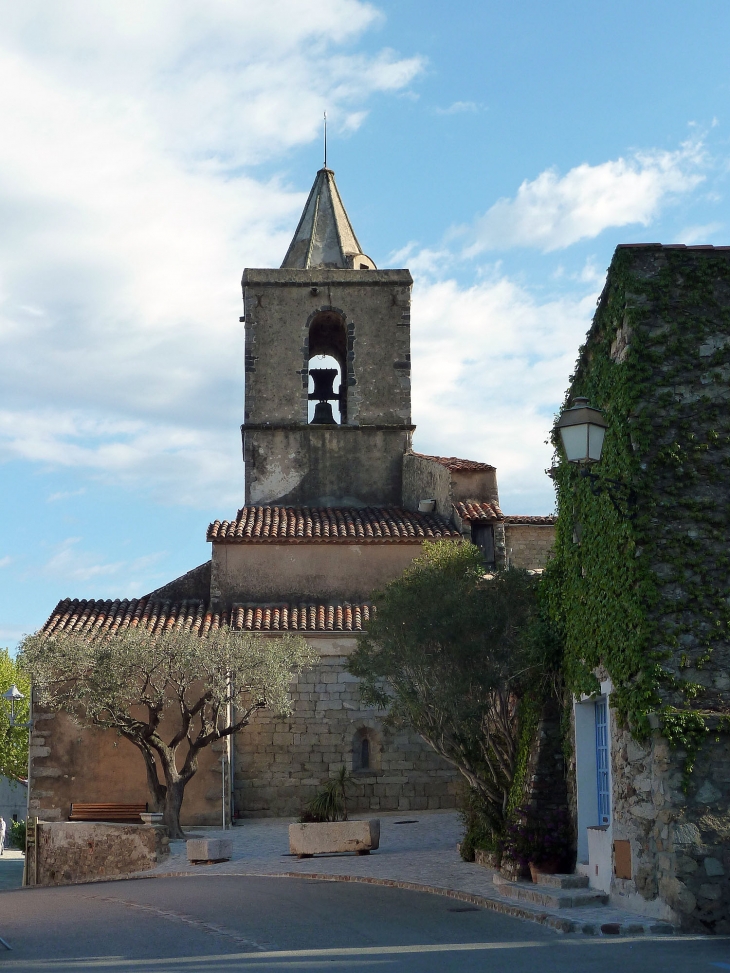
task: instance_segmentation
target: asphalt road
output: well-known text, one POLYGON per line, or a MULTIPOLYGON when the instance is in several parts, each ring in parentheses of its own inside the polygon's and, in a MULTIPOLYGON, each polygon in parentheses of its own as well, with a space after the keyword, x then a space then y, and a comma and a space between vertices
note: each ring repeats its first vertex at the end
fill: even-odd
POLYGON ((517 920, 440 896, 368 885, 301 880, 227 876, 194 877, 127 881, 59 888, 0 892, 0 934, 13 949, 0 951, 0 970, 15 971, 122 973, 232 973, 236 971, 334 971, 346 973, 477 973, 594 973, 618 970, 623 973, 708 973, 730 969, 730 938, 640 937, 595 938, 559 935, 534 923, 517 920))

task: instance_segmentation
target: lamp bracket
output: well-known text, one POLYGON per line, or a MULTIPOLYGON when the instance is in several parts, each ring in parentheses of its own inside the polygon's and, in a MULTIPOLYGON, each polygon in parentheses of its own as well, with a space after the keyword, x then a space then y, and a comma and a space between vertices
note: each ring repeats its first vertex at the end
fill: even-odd
POLYGON ((618 514, 630 521, 634 521, 638 513, 637 508, 638 496, 632 487, 620 480, 601 476, 592 472, 586 467, 581 467, 580 476, 589 480, 591 492, 594 496, 600 496, 605 492, 618 514))

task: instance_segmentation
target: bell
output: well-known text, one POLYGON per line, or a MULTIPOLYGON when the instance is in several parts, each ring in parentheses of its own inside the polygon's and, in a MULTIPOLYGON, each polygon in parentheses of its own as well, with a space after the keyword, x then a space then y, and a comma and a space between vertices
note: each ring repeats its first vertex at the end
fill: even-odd
POLYGON ((332 401, 337 401, 339 396, 334 393, 333 388, 334 381, 338 373, 337 369, 312 369, 308 372, 313 379, 314 385, 314 391, 309 394, 309 399, 321 402, 332 401))
POLYGON ((330 402, 325 401, 317 402, 311 424, 335 424, 332 408, 330 402))

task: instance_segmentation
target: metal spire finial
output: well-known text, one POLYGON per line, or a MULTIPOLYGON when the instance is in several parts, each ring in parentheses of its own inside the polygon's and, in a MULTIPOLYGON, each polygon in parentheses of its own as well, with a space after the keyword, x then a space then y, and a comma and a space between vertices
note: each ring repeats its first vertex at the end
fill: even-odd
POLYGON ((324 111, 324 168, 327 169, 327 118, 326 111, 324 111))

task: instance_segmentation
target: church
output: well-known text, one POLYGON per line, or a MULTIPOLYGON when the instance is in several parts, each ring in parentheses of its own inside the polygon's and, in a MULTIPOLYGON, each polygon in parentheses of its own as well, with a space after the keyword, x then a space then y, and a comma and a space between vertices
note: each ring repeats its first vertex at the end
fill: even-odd
MULTIPOLYGON (((156 631, 177 626, 202 635, 221 624, 275 638, 284 632, 300 632, 319 653, 320 664, 300 675, 292 687, 293 714, 283 719, 261 711, 241 733, 202 755, 200 769, 187 788, 181 818, 183 825, 214 824, 236 817, 297 815, 325 780, 345 765, 354 775, 353 811, 409 811, 455 807, 460 787, 456 770, 412 732, 388 730, 380 713, 361 704, 356 678, 346 671, 347 660, 373 612, 372 594, 404 571, 427 541, 473 542, 482 550, 486 570, 508 565, 541 570, 554 543, 554 517, 505 516, 500 509, 495 467, 485 462, 420 454, 412 449, 410 326, 412 277, 407 269, 380 270, 362 250, 341 199, 331 169, 320 169, 280 269, 245 269, 242 280, 245 336, 245 414, 241 429, 245 477, 244 505, 233 515, 208 526, 211 559, 148 595, 127 600, 61 600, 44 626, 44 632, 74 631, 96 636, 135 624, 156 631)), ((29 813, 45 820, 66 820, 72 802, 147 802, 146 770, 135 746, 112 734, 77 727, 62 713, 35 709, 30 762, 29 813)))

